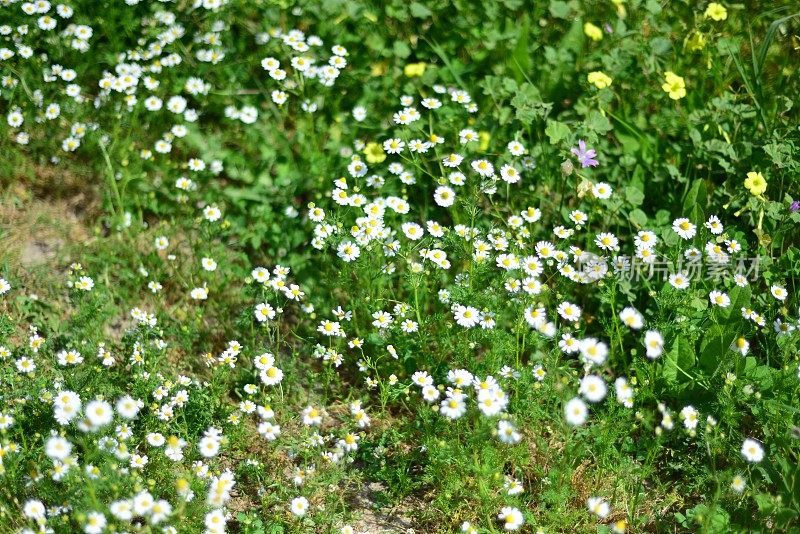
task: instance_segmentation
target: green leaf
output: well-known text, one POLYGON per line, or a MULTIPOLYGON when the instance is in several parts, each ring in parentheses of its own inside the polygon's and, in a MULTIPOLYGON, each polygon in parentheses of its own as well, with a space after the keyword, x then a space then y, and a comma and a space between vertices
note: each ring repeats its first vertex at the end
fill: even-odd
POLYGON ((783 507, 777 511, 775 515, 777 524, 783 526, 797 525, 796 521, 798 516, 798 512, 790 508, 783 507))
POLYGON ((709 305, 709 300, 705 298, 700 298, 698 295, 690 299, 689 305, 691 308, 699 312, 702 312, 708 309, 709 305))
POLYGON ((645 7, 651 14, 656 15, 660 14, 662 11, 661 3, 657 0, 648 0, 645 5, 645 7))
POLYGON ((641 147, 640 143, 635 136, 630 135, 622 133, 616 132, 615 136, 622 146, 624 153, 629 154, 635 154, 639 151, 641 147))
POLYGON ((633 206, 639 206, 643 203, 644 199, 644 193, 638 188, 634 186, 627 186, 624 190, 626 200, 633 206))
POLYGON ((687 194, 683 204, 683 210, 684 214, 690 214, 695 206, 699 205, 701 209, 705 209, 707 205, 707 193, 704 181, 700 179, 694 180, 690 189, 687 194))
POLYGON ((700 364, 706 371, 713 372, 730 351, 730 347, 736 336, 734 332, 719 325, 714 325, 705 334, 701 343, 700 354, 700 364))
POLYGON ((665 356, 663 371, 663 375, 666 380, 673 383, 686 381, 691 378, 686 374, 695 366, 696 360, 693 344, 683 335, 679 335, 675 340, 671 349, 665 356))
POLYGON ((560 47, 565 51, 570 51, 577 54, 581 51, 587 38, 584 33, 582 20, 579 18, 575 18, 569 30, 564 35, 560 42, 560 47))
POLYGON ((645 168, 641 165, 637 165, 634 171, 630 180, 629 185, 634 186, 643 192, 645 189, 645 168))
POLYGON ((775 507, 772 495, 760 493, 754 496, 754 499, 759 509, 762 513, 768 515, 772 513, 775 507))
POLYGON ((552 16, 556 18, 564 19, 568 18, 571 10, 569 5, 565 2, 560 0, 551 0, 549 7, 549 11, 552 16))
POLYGON ((508 61, 509 67, 515 72, 515 76, 519 82, 525 79, 526 73, 531 71, 532 66, 531 53, 537 49, 539 45, 530 45, 529 41, 530 31, 530 21, 527 15, 524 15, 521 21, 518 21, 519 26, 519 37, 515 48, 508 61))
POLYGON ((669 247, 673 247, 680 242, 680 238, 671 228, 667 227, 662 230, 661 236, 664 241, 665 245, 669 247))
POLYGON ((589 114, 585 121, 585 124, 587 128, 599 134, 603 134, 613 129, 613 127, 609 119, 600 112, 596 110, 592 110, 589 114))
POLYGON ((657 226, 665 226, 670 224, 671 218, 671 213, 667 210, 661 209, 656 212, 655 220, 657 226))
POLYGON ((537 87, 529 83, 523 83, 510 103, 514 108, 516 112, 514 117, 524 123, 530 123, 537 119, 545 118, 549 113, 552 108, 552 104, 543 102, 541 98, 540 92, 537 87))
POLYGON ((650 42, 650 47, 654 55, 663 55, 669 52, 672 48, 672 41, 668 39, 661 37, 654 37, 650 42))
POLYGON ((411 53, 410 47, 405 42, 401 41, 395 41, 393 47, 394 56, 404 59, 408 57, 411 53))
POLYGON ((382 36, 376 33, 372 33, 368 35, 364 41, 368 48, 374 51, 381 51, 387 46, 382 36))
POLYGON ((742 307, 748 307, 750 303, 751 291, 749 286, 744 287, 734 286, 729 293, 730 304, 727 308, 722 308, 720 314, 724 322, 729 323, 738 319, 742 307))
POLYGON ((554 120, 548 120, 545 132, 549 139, 551 144, 556 144, 568 137, 570 133, 569 127, 565 124, 554 120))
POLYGON ((753 368, 746 371, 745 376, 754 383, 758 385, 759 389, 764 390, 769 390, 773 384, 773 374, 775 371, 770 367, 766 365, 758 365, 753 368))
POLYGON ((764 152, 769 156, 777 168, 785 168, 795 166, 797 163, 792 156, 796 151, 794 145, 789 141, 782 143, 774 142, 764 146, 764 152))
POLYGON ((642 210, 638 209, 633 209, 629 214, 629 219, 634 225, 637 229, 644 228, 647 224, 648 219, 646 214, 642 210))
POLYGON ((418 2, 414 2, 409 5, 410 12, 413 17, 422 19, 427 18, 431 16, 432 12, 429 8, 422 4, 418 2))
POLYGON ((232 200, 237 201, 247 200, 254 202, 263 202, 265 199, 264 195, 257 192, 251 189, 239 188, 226 188, 222 190, 222 194, 232 200))

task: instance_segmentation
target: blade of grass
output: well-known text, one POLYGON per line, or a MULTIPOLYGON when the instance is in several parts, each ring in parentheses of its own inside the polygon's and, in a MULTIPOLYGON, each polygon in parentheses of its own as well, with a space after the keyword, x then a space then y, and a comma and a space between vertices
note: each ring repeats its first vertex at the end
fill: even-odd
POLYGON ((432 49, 443 62, 457 83, 462 87, 466 87, 444 50, 436 41, 427 39, 423 37, 432 49))

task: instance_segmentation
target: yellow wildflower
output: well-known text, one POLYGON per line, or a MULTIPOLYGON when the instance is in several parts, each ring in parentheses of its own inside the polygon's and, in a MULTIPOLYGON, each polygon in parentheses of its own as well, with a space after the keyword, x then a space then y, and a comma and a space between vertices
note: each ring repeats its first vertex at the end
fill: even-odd
POLYGON ((378 62, 370 65, 370 70, 371 76, 376 77, 381 76, 386 73, 387 67, 386 62, 378 62))
POLYGON ((721 21, 726 20, 727 16, 727 10, 723 5, 713 2, 708 4, 704 14, 705 18, 710 18, 715 21, 721 21))
POLYGON ((602 40, 603 36, 603 32, 599 27, 595 25, 590 22, 586 22, 584 25, 584 31, 585 35, 594 41, 598 41, 602 40))
POLYGON ((706 38, 702 33, 698 32, 694 32, 685 40, 685 46, 689 51, 694 52, 702 50, 706 44, 706 38))
POLYGON ((767 182, 760 172, 751 171, 747 173, 747 177, 744 182, 745 187, 749 190, 752 195, 759 196, 765 192, 767 188, 767 182))
POLYGON ((588 74, 587 78, 588 82, 595 85, 598 89, 602 89, 608 87, 612 84, 613 79, 601 71, 593 71, 588 74))
POLYGON ((375 142, 371 142, 366 145, 363 151, 365 155, 365 158, 368 163, 380 163, 384 161, 387 157, 381 145, 375 142))
POLYGON ((404 74, 408 77, 419 77, 423 75, 425 71, 426 67, 426 63, 422 62, 417 63, 410 63, 404 66, 404 74))
POLYGON ((678 100, 686 96, 685 81, 683 77, 677 75, 670 71, 664 73, 665 78, 665 82, 662 86, 663 90, 668 93, 670 98, 674 100, 678 100))
POLYGON ((484 152, 488 149, 491 138, 491 133, 484 131, 479 131, 479 151, 484 152))

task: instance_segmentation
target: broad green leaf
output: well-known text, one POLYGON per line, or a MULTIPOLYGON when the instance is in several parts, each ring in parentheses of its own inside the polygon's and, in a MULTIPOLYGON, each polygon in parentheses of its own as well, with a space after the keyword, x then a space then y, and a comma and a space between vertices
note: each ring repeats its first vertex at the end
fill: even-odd
POLYGON ((411 53, 409 46, 405 42, 401 41, 395 41, 393 48, 394 55, 399 58, 404 59, 408 57, 411 53))
POLYGON ((586 119, 585 123, 587 128, 599 134, 603 134, 613 129, 613 127, 609 119, 597 110, 592 110, 586 119))
POLYGON ((684 200, 683 209, 684 214, 690 214, 695 206, 699 205, 701 209, 706 209, 707 195, 704 181, 700 179, 693 180, 693 182, 684 200))
POLYGON ((670 228, 664 228, 661 234, 661 236, 667 246, 670 247, 674 246, 680 242, 680 237, 670 228))
POLYGON ((701 343, 700 354, 700 364, 707 372, 713 372, 724 358, 733 356, 730 351, 730 347, 736 336, 734 332, 719 325, 716 325, 707 330, 701 343))
POLYGON ((624 190, 626 200, 633 206, 640 206, 644 201, 644 194, 639 188, 632 186, 627 186, 624 190))
POLYGON ((556 144, 568 137, 570 133, 569 127, 565 124, 554 120, 548 120, 545 132, 549 139, 551 144, 556 144))
POLYGON ((511 101, 511 104, 516 111, 515 118, 526 124, 547 116, 552 108, 552 104, 543 102, 538 88, 530 83, 523 83, 520 87, 517 93, 511 101))
POLYGON ((694 349, 694 345, 684 335, 679 335, 674 341, 672 347, 666 354, 664 360, 663 375, 666 380, 673 383, 689 381, 690 377, 686 374, 692 375, 690 371, 695 366, 696 360, 694 349))
POLYGON ((518 41, 515 48, 508 61, 509 67, 515 72, 517 80, 521 82, 530 71, 532 65, 531 54, 538 46, 538 44, 532 46, 529 42, 530 30, 529 32, 530 21, 527 15, 524 15, 519 26, 520 29, 518 41))
POLYGON ((422 19, 430 17, 432 13, 430 9, 423 4, 418 2, 412 2, 409 7, 410 12, 413 17, 422 19))
POLYGON ((729 291, 730 304, 728 307, 721 309, 720 315, 725 322, 732 322, 738 320, 741 316, 741 308, 746 307, 750 304, 751 290, 749 286, 743 287, 735 286, 729 291))
POLYGON ((568 18, 571 10, 569 5, 565 2, 560 0, 551 0, 549 7, 550 14, 554 17, 564 19, 568 18))
POLYGON ((640 209, 633 209, 629 215, 629 219, 636 227, 638 229, 644 228, 647 224, 648 219, 646 214, 640 209))

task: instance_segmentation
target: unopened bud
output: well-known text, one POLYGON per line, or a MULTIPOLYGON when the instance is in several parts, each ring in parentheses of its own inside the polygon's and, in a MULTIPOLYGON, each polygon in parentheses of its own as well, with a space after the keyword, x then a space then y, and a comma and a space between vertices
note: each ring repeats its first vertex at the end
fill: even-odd
POLYGON ((574 171, 574 166, 571 160, 568 159, 561 163, 561 171, 564 176, 570 176, 574 171))

